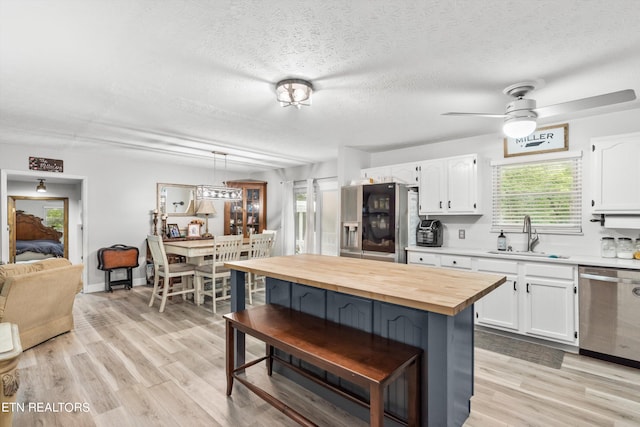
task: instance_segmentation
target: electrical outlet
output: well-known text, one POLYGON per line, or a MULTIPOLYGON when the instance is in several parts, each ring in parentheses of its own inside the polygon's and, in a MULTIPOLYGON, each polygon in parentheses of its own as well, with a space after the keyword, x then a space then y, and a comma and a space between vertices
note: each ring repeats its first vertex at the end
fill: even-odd
POLYGON ((459 229, 458 232, 459 235, 459 239, 465 239, 465 229, 459 229))

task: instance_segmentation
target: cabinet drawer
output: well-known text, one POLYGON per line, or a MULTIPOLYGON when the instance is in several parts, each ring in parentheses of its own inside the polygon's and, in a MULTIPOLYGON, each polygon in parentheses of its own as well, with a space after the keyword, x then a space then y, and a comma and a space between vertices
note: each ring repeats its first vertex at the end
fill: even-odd
POLYGON ((467 257, 456 256, 452 256, 443 255, 441 258, 441 267, 449 267, 465 269, 471 269, 471 258, 467 257))
POLYGON ((494 272, 498 273, 507 274, 517 274, 518 270, 518 263, 515 261, 507 261, 491 259, 482 259, 482 258, 478 260, 478 271, 494 272))
POLYGON ((561 279, 574 280, 574 266, 545 264, 541 263, 525 263, 525 275, 530 276, 546 277, 556 279, 561 279))
POLYGON ((437 266, 437 255, 429 253, 413 252, 408 252, 408 256, 407 261, 408 264, 419 264, 433 266, 437 266))

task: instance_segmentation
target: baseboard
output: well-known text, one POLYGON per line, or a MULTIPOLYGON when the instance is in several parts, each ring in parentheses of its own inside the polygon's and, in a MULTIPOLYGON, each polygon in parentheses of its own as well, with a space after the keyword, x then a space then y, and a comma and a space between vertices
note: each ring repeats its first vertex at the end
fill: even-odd
MULTIPOLYGON (((105 281, 100 283, 96 283, 90 284, 83 289, 83 293, 87 293, 104 292, 106 287, 105 281)), ((133 286, 139 286, 147 284, 146 278, 133 278, 133 286)), ((113 289, 120 289, 120 287, 117 287, 113 289)))

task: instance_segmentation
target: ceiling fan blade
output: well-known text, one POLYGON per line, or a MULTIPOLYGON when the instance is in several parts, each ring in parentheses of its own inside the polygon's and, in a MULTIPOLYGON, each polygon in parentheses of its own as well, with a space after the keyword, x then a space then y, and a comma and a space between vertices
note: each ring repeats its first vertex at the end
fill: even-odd
POLYGON ((631 89, 628 89, 610 93, 571 101, 538 108, 534 110, 540 118, 558 115, 609 105, 625 102, 632 101, 636 99, 635 91, 631 89))
POLYGON ((448 112, 446 113, 442 113, 442 115, 464 116, 488 117, 491 118, 503 118, 507 116, 504 114, 482 113, 475 113, 453 112, 448 112))

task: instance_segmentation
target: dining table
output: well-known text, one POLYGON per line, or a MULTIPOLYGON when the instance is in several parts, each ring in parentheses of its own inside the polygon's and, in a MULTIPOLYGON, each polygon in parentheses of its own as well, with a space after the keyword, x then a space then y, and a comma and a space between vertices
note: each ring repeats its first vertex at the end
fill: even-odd
MULTIPOLYGON (((214 252, 213 245, 213 239, 188 239, 186 240, 175 240, 177 241, 165 240, 163 243, 167 254, 171 253, 172 254, 183 256, 186 258, 187 262, 192 264, 201 265, 205 263, 205 257, 212 256, 214 252)), ((249 238, 244 238, 241 250, 242 255, 248 255, 250 244, 249 238)))
MULTIPOLYGON (((198 265, 203 265, 207 256, 213 256, 214 252, 213 239, 182 239, 178 240, 164 240, 163 242, 166 254, 173 254, 185 257, 188 263, 198 265)), ((241 258, 245 258, 248 256, 250 248, 250 238, 244 238, 241 248, 241 258)), ((201 305, 204 301, 204 298, 202 295, 197 303, 201 305)))

